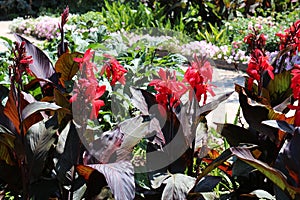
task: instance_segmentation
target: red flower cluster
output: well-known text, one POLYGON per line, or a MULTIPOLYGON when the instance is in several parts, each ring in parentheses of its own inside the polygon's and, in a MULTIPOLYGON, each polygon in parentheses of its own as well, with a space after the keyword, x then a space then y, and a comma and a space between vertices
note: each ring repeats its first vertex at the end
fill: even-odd
POLYGON ((104 86, 99 86, 96 78, 94 72, 96 69, 95 64, 90 61, 93 56, 93 52, 89 49, 85 52, 83 58, 74 58, 74 61, 79 63, 80 65, 80 69, 82 73, 82 77, 78 81, 78 87, 74 90, 75 94, 71 97, 70 102, 73 102, 80 98, 82 102, 89 103, 93 104, 92 105, 92 110, 90 116, 91 119, 96 119, 98 115, 98 113, 101 107, 105 105, 103 101, 99 99, 104 93, 106 90, 105 84, 104 86))
POLYGON ((295 99, 300 99, 300 65, 295 64, 295 65, 291 73, 293 76, 293 78, 291 80, 291 87, 293 90, 293 95, 295 99))
POLYGON ((274 69, 270 64, 267 56, 264 56, 263 52, 259 49, 255 49, 251 55, 251 58, 248 64, 247 73, 250 76, 248 80, 248 89, 251 90, 252 90, 252 88, 254 80, 257 80, 260 84, 261 78, 261 77, 264 71, 267 71, 271 79, 274 79, 274 75, 273 70, 274 69))
POLYGON ((298 106, 290 105, 288 105, 289 108, 293 110, 296 110, 295 116, 294 125, 299 127, 300 125, 300 108, 299 104, 300 96, 300 65, 295 64, 295 65, 291 73, 293 76, 293 78, 291 80, 291 87, 293 90, 293 95, 296 100, 298 100, 298 106))
POLYGON ((183 83, 176 80, 176 77, 175 70, 172 74, 169 70, 164 71, 163 69, 160 69, 158 73, 161 79, 156 79, 152 80, 149 84, 149 86, 154 86, 154 89, 158 92, 156 95, 156 100, 158 103, 166 108, 176 108, 180 103, 180 99, 181 97, 187 90, 186 86, 183 83))
POLYGON ((276 36, 280 37, 280 50, 282 50, 288 47, 289 46, 291 46, 293 50, 291 50, 295 53, 297 49, 299 52, 300 48, 300 20, 297 20, 292 26, 284 31, 284 33, 277 33, 276 36))
POLYGON ((30 69, 29 66, 29 65, 33 63, 33 61, 32 56, 27 56, 26 53, 25 43, 24 41, 20 43, 16 42, 15 43, 15 48, 13 49, 14 59, 14 64, 10 67, 11 69, 12 67, 14 76, 13 77, 14 80, 19 83, 22 79, 21 80, 22 75, 25 71, 29 74, 33 76, 33 74, 30 69))
POLYGON ((105 64, 102 69, 100 75, 102 75, 105 73, 106 73, 107 79, 110 80, 111 87, 112 85, 113 87, 118 80, 121 84, 125 85, 126 80, 124 75, 127 71, 115 58, 109 55, 103 55, 107 58, 109 58, 109 61, 105 63, 105 64))
POLYGON ((213 71, 211 66, 209 62, 208 61, 204 59, 200 60, 195 54, 194 56, 194 60, 188 68, 184 76, 184 80, 190 84, 190 93, 189 91, 190 100, 193 96, 193 93, 195 93, 198 102, 200 102, 203 95, 203 104, 207 103, 206 102, 207 96, 207 92, 208 92, 213 96, 215 95, 212 89, 212 85, 208 84, 208 81, 212 81, 212 75, 213 71))
POLYGON ((249 49, 252 50, 259 48, 257 49, 263 49, 265 47, 267 38, 266 37, 263 33, 261 34, 259 34, 255 29, 254 31, 254 35, 253 33, 249 33, 244 39, 244 42, 249 45, 249 49))

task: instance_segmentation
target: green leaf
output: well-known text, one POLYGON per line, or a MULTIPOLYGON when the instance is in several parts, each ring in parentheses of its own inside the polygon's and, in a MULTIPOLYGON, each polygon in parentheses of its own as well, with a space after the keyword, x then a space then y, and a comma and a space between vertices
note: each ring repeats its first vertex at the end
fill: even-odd
POLYGON ((276 74, 275 73, 273 81, 272 79, 271 79, 266 88, 269 94, 272 108, 273 107, 281 103, 285 100, 292 95, 292 90, 290 87, 292 75, 291 75, 290 71, 283 71, 282 73, 276 74))

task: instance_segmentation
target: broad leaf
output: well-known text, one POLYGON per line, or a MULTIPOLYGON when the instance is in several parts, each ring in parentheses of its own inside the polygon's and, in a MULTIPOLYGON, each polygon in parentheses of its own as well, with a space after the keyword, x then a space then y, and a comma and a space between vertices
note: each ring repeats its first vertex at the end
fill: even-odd
POLYGON ((262 162, 254 158, 249 150, 245 149, 237 148, 231 148, 232 153, 240 159, 253 167, 257 169, 262 173, 268 178, 282 190, 287 192, 293 199, 298 198, 299 198, 300 193, 300 189, 296 187, 291 186, 287 181, 284 175, 278 170, 271 167, 265 163, 262 162))
POLYGON ((42 102, 35 102, 28 104, 22 111, 22 117, 23 121, 22 122, 24 126, 24 128, 25 134, 29 128, 34 124, 40 121, 45 118, 41 115, 41 114, 42 111, 46 111, 50 110, 55 111, 60 109, 62 108, 54 103, 42 102))
POLYGON ((40 120, 40 122, 33 125, 31 127, 28 131, 26 135, 26 136, 28 143, 27 153, 31 178, 32 181, 38 179, 41 174, 44 168, 46 159, 48 155, 49 151, 51 147, 54 143, 56 139, 54 136, 56 132, 56 130, 55 130, 51 127, 47 129, 44 122, 40 120))
POLYGON ((142 115, 149 115, 148 106, 141 90, 131 87, 130 86, 130 91, 132 95, 131 100, 132 104, 139 110, 140 110, 142 115))
POLYGON ((294 126, 290 124, 285 121, 279 120, 268 120, 261 122, 266 125, 270 126, 274 128, 280 129, 280 130, 290 134, 293 134, 295 130, 295 127, 294 126))
POLYGON ((231 148, 226 150, 214 161, 210 164, 208 166, 197 178, 197 180, 199 180, 206 175, 212 170, 232 156, 234 155, 236 156, 241 160, 260 171, 263 174, 268 178, 283 191, 286 191, 287 195, 288 193, 292 199, 298 198, 300 194, 300 189, 290 185, 287 181, 284 175, 278 170, 271 167, 265 163, 261 161, 254 158, 249 149, 245 148, 237 147, 233 147, 231 148))
POLYGON ((1 104, 0 107, 0 128, 2 129, 6 129, 1 131, 0 132, 13 134, 17 134, 17 131, 14 125, 11 121, 4 113, 4 108, 1 104))
POLYGON ((222 177, 218 176, 206 176, 202 178, 197 184, 194 191, 197 192, 211 192, 222 179, 222 177))
POLYGON ((272 109, 262 105, 250 105, 249 103, 248 96, 247 96, 243 87, 236 85, 236 91, 238 92, 240 105, 242 109, 243 115, 244 116, 246 121, 249 125, 250 127, 267 136, 273 141, 277 140, 276 139, 275 134, 278 130, 260 123, 263 121, 270 119, 269 117, 269 113, 273 111, 272 109))
POLYGON ((72 167, 72 166, 76 164, 79 153, 80 141, 77 131, 73 122, 71 122, 70 127, 67 138, 65 142, 65 144, 61 144, 64 146, 64 150, 62 154, 58 157, 58 161, 55 166, 55 172, 56 170, 58 180, 62 182, 63 183, 69 183, 69 181, 70 181, 66 175, 66 174, 72 167))
POLYGON ((0 85, 0 92, 1 90, 0 97, 0 104, 1 104, 3 99, 7 97, 9 93, 9 89, 6 87, 2 85, 0 85))
POLYGON ((116 200, 130 200, 134 199, 135 195, 135 190, 134 173, 134 169, 132 165, 129 161, 122 161, 120 162, 107 164, 103 164, 89 165, 91 167, 97 170, 104 175, 106 179, 108 184, 112 191, 116 200))
POLYGON ((236 125, 230 124, 219 124, 217 125, 222 127, 221 135, 224 136, 230 145, 231 146, 238 146, 238 145, 243 143, 256 144, 258 145, 259 143, 257 136, 248 130, 244 128, 240 127, 236 125))
POLYGON ((271 105, 272 107, 276 106, 280 104, 285 100, 292 95, 292 90, 290 87, 291 80, 292 76, 290 72, 291 71, 284 71, 282 72, 274 75, 274 79, 269 82, 266 88, 267 89, 270 100, 271 105))
MULTIPOLYGON (((8 117, 15 127, 17 133, 19 134, 21 133, 20 128, 20 123, 22 119, 20 119, 18 108, 17 108, 16 104, 18 101, 18 99, 13 91, 15 88, 13 84, 12 83, 11 88, 9 94, 8 99, 5 106, 4 110, 4 114, 8 117)), ((28 102, 24 99, 24 95, 22 94, 20 94, 20 110, 23 110, 26 105, 28 105, 28 102)), ((21 116, 21 112, 20 114, 21 116)))
POLYGON ((215 99, 214 99, 210 102, 200 107, 199 112, 198 110, 199 114, 197 115, 201 115, 204 116, 208 114, 219 106, 219 104, 228 99, 234 91, 230 92, 228 92, 224 94, 221 95, 215 99))
POLYGON ((52 64, 50 60, 45 53, 29 41, 20 35, 18 34, 14 34, 15 37, 17 41, 21 43, 23 41, 25 42, 25 46, 27 54, 27 55, 32 56, 33 60, 33 64, 30 64, 29 67, 36 77, 42 79, 47 79, 51 77, 55 72, 55 71, 52 64))
POLYGON ((298 126, 295 130, 294 134, 289 142, 288 142, 283 151, 278 157, 276 161, 275 167, 282 171, 287 177, 288 182, 293 186, 299 188, 300 184, 300 162, 298 158, 299 158, 300 148, 300 130, 298 126))
POLYGON ((0 133, 0 160, 3 161, 7 164, 12 166, 16 165, 16 161, 13 155, 15 154, 14 149, 15 143, 14 145, 15 138, 16 137, 9 134, 6 134, 0 133))
POLYGON ((95 169, 91 167, 82 165, 79 165, 75 167, 79 175, 83 176, 86 182, 86 186, 87 188, 85 193, 86 199, 94 199, 96 195, 98 195, 104 187, 108 185, 108 184, 104 175, 95 169))
POLYGON ((154 179, 154 188, 158 188, 161 184, 165 184, 165 187, 163 191, 161 199, 164 200, 171 200, 186 199, 188 193, 193 187, 195 183, 195 178, 183 174, 177 173, 179 174, 174 174, 162 175, 161 177, 157 177, 158 181, 154 179))
POLYGON ((55 64, 55 69, 57 73, 60 73, 60 77, 59 79, 62 85, 65 87, 65 81, 69 81, 72 80, 73 76, 78 72, 79 68, 79 63, 74 61, 74 58, 78 58, 83 56, 83 54, 78 52, 72 53, 67 52, 62 55, 59 58, 55 64))

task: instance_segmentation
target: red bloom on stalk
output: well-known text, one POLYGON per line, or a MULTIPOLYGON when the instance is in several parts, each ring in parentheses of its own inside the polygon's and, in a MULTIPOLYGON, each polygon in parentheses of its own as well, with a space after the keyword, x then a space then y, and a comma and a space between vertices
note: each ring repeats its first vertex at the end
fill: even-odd
POLYGON ((157 92, 156 96, 156 100, 158 103, 166 108, 168 107, 171 108, 176 108, 180 103, 180 99, 181 97, 187 90, 186 86, 182 83, 177 81, 175 71, 172 74, 169 70, 164 71, 163 69, 160 69, 158 73, 161 79, 156 79, 152 80, 149 84, 149 86, 154 86, 154 88, 157 92))
POLYGON ((296 100, 298 100, 298 105, 296 106, 292 105, 288 105, 288 109, 289 108, 293 110, 296 110, 295 115, 294 125, 298 127, 300 126, 300 108, 299 104, 300 96, 300 65, 295 64, 294 68, 291 73, 293 76, 293 78, 291 80, 291 87, 293 90, 293 95, 296 100))
POLYGON ((293 90, 293 95, 295 99, 300 99, 300 65, 295 64, 294 68, 291 73, 293 76, 293 78, 291 80, 291 87, 293 90))
POLYGON ((296 50, 300 51, 300 20, 297 20, 292 26, 284 31, 284 33, 276 33, 275 35, 279 37, 280 39, 280 50, 282 50, 289 46, 291 46, 293 50, 292 49, 293 53, 296 53, 296 50))
POLYGON ((212 76, 213 72, 212 68, 210 64, 207 60, 204 59, 200 60, 195 54, 194 56, 194 60, 188 68, 184 76, 184 80, 190 84, 190 100, 193 96, 193 93, 195 93, 198 102, 200 102, 203 95, 203 104, 207 103, 206 102, 207 96, 207 92, 209 92, 213 97, 215 94, 212 89, 212 85, 208 84, 208 81, 212 81, 212 76))
POLYGON ((10 68, 13 69, 13 75, 14 73, 13 79, 18 82, 22 81, 21 80, 22 74, 25 72, 33 76, 35 75, 31 72, 29 65, 33 63, 33 61, 32 56, 27 56, 26 53, 25 43, 24 41, 20 43, 16 42, 15 43, 15 47, 13 50, 14 58, 15 56, 14 63, 10 68))
POLYGON ((92 105, 92 110, 90 116, 91 119, 96 119, 98 115, 98 113, 101 107, 105 105, 103 100, 98 99, 105 93, 106 89, 106 86, 99 86, 97 80, 95 76, 94 71, 96 68, 94 64, 90 60, 93 56, 93 51, 92 53, 90 49, 88 49, 82 58, 74 58, 74 62, 79 62, 80 66, 80 70, 82 73, 83 78, 79 79, 78 82, 78 86, 74 91, 75 93, 70 100, 70 102, 74 102, 75 101, 79 98, 84 102, 93 104, 92 105))
POLYGON ((100 75, 106 74, 108 80, 110 80, 110 84, 113 86, 115 85, 117 81, 124 85, 125 85, 126 80, 124 75, 127 71, 115 58, 109 55, 104 55, 105 57, 111 59, 107 62, 106 62, 102 69, 100 73, 100 75))
POLYGON ((74 61, 79 63, 79 64, 80 70, 81 68, 83 64, 83 63, 87 63, 90 62, 90 61, 94 54, 91 50, 92 49, 88 49, 84 54, 85 55, 81 58, 75 58, 73 59, 74 61))
POLYGON ((251 90, 252 90, 252 88, 254 80, 257 80, 259 83, 261 80, 261 76, 264 71, 267 71, 272 80, 274 77, 273 68, 268 61, 268 57, 263 55, 263 52, 259 49, 255 49, 253 53, 251 54, 251 58, 248 64, 247 73, 250 76, 248 80, 248 89, 251 90))

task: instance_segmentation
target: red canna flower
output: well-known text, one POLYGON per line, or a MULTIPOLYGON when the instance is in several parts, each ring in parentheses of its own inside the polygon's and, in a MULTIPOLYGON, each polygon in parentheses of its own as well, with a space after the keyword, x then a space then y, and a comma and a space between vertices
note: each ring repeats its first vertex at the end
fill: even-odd
POLYGON ((293 90, 293 95, 295 99, 300 99, 300 65, 295 64, 293 69, 291 73, 293 76, 293 78, 291 80, 291 87, 293 90))
POLYGON ((90 62, 90 61, 94 54, 91 50, 92 49, 88 49, 84 54, 85 55, 81 58, 74 58, 74 61, 79 63, 79 66, 81 70, 82 65, 85 63, 90 62))
POLYGON ((273 71, 274 69, 270 64, 267 56, 264 56, 263 52, 259 49, 255 49, 251 55, 251 58, 248 64, 247 73, 249 75, 248 84, 248 89, 251 90, 252 90, 252 88, 254 80, 257 80, 260 84, 261 78, 261 76, 264 71, 267 71, 271 79, 274 79, 274 75, 273 71))
POLYGON ((158 103, 166 108, 176 108, 180 103, 180 99, 181 97, 187 90, 186 86, 182 83, 176 80, 176 75, 175 71, 171 72, 167 70, 165 71, 161 68, 158 73, 161 79, 156 79, 152 80, 149 84, 149 86, 154 86, 154 88, 157 92, 156 96, 156 100, 158 103))
POLYGON ((127 71, 115 58, 109 55, 103 55, 107 58, 109 58, 109 61, 105 63, 100 73, 100 75, 103 75, 105 73, 108 80, 110 80, 111 87, 115 85, 117 81, 124 85, 125 85, 126 80, 124 75, 127 71))
POLYGON ((98 113, 101 107, 105 105, 104 101, 100 100, 100 97, 104 94, 106 90, 106 86, 99 86, 96 78, 94 72, 96 69, 95 64, 90 61, 93 56, 93 51, 92 53, 90 49, 88 49, 82 58, 74 58, 74 61, 79 62, 80 66, 80 70, 82 75, 82 78, 78 80, 77 88, 74 89, 74 95, 71 97, 70 102, 73 102, 78 100, 79 97, 80 101, 81 102, 90 103, 92 106, 92 110, 90 115, 90 119, 96 119, 98 115, 98 113))
POLYGON ((31 76, 35 76, 34 75, 30 69, 30 64, 34 63, 33 62, 32 56, 27 56, 26 53, 25 43, 24 41, 20 43, 16 42, 15 43, 15 48, 13 49, 14 59, 14 64, 10 66, 10 70, 11 68, 13 70, 13 74, 12 79, 19 83, 22 81, 21 77, 24 72, 31 75, 31 76))
POLYGON ((193 93, 195 93, 198 102, 200 102, 203 95, 203 104, 207 103, 206 102, 207 96, 207 92, 209 92, 213 97, 215 94, 212 89, 212 85, 208 84, 208 81, 212 81, 212 78, 213 70, 209 62, 204 58, 200 60, 195 53, 194 58, 194 60, 188 68, 185 73, 184 77, 184 81, 189 83, 190 86, 189 91, 189 96, 191 100, 193 97, 193 93))
POLYGON ((288 47, 292 47, 292 52, 296 54, 296 50, 300 51, 300 20, 298 20, 293 24, 292 23, 291 27, 285 30, 284 33, 276 33, 275 35, 279 37, 280 39, 280 47, 279 45, 280 50, 282 50, 288 47))

